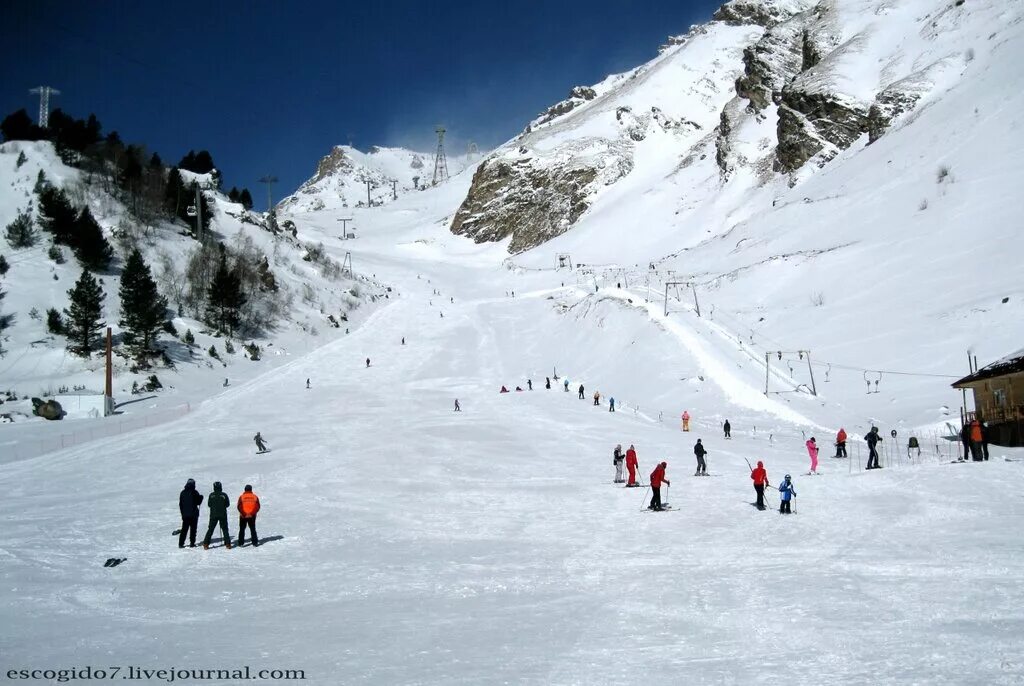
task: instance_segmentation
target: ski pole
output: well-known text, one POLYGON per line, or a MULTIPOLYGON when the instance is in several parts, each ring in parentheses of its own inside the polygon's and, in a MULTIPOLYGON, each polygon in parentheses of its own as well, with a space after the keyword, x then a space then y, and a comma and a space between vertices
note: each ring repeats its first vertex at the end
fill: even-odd
POLYGON ((650 489, 650 488, 649 484, 645 490, 642 502, 642 506, 641 505, 640 511, 644 511, 642 510, 645 509, 643 505, 643 502, 646 502, 647 497, 647 493, 650 489))

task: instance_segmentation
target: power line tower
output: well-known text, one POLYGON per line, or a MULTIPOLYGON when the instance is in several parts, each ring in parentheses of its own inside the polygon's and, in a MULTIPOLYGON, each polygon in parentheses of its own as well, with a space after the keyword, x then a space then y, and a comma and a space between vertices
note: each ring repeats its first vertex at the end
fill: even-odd
POLYGON ((448 171, 443 142, 446 129, 442 126, 438 126, 435 130, 438 136, 438 144, 435 159, 433 178, 433 185, 436 185, 448 178, 448 171))
POLYGON ((39 95, 39 106, 38 125, 43 128, 48 127, 49 105, 49 99, 51 95, 58 95, 62 92, 48 86, 40 86, 29 90, 29 93, 39 95))
POLYGON ((272 194, 272 185, 279 180, 276 176, 268 175, 257 180, 261 183, 267 184, 267 193, 268 213, 273 211, 272 194))

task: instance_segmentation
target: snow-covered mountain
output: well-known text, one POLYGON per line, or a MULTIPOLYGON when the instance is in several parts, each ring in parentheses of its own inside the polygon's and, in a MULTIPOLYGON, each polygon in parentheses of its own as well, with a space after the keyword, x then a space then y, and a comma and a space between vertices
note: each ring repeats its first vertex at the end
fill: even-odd
MULTIPOLYGON (((281 201, 278 206, 279 211, 287 213, 315 212, 319 210, 379 206, 394 200, 398 194, 422 190, 433 182, 436 153, 423 153, 397 147, 372 147, 365 153, 351 146, 339 145, 318 162, 316 173, 292 194, 281 201)), ((448 174, 452 176, 462 172, 467 166, 479 161, 479 154, 446 154, 448 174)))

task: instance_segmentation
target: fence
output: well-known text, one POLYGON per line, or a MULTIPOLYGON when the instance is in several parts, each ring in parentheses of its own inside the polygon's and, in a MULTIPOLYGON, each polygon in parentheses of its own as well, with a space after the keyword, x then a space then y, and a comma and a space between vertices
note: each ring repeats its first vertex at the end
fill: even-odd
POLYGON ((123 434, 173 421, 187 414, 191 409, 189 403, 162 412, 135 417, 122 417, 117 415, 89 422, 90 426, 68 433, 52 436, 16 440, 0 447, 3 457, 0 461, 15 461, 39 456, 51 452, 88 443, 97 440, 123 434))

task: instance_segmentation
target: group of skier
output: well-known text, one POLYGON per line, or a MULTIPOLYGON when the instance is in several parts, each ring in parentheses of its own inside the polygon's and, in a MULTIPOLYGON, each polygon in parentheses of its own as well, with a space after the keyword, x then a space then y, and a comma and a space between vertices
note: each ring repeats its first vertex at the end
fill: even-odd
MULTIPOLYGON (((194 479, 189 478, 179 496, 179 508, 182 520, 182 525, 179 533, 178 548, 184 548, 186 536, 189 540, 189 547, 195 547, 196 536, 200 509, 204 496, 197 491, 194 479)), ((223 490, 221 482, 214 481, 213 490, 206 499, 209 515, 208 529, 202 544, 204 550, 208 549, 215 529, 219 525, 223 537, 225 548, 231 549, 232 545, 227 520, 227 513, 231 501, 223 490)), ((246 485, 236 504, 236 508, 239 514, 239 537, 236 545, 240 547, 244 545, 246 528, 248 528, 253 547, 259 545, 255 524, 257 515, 260 509, 260 501, 250 485, 246 485)))

